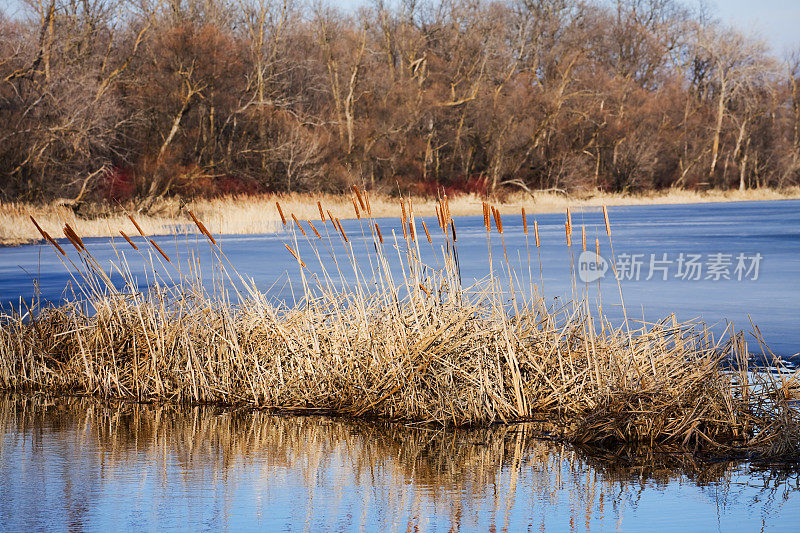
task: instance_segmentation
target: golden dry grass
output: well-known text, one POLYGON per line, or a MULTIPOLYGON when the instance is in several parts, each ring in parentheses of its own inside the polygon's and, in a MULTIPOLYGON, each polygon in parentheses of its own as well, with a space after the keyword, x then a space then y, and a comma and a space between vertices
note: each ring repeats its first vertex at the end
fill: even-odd
MULTIPOLYGON (((146 214, 138 213, 132 205, 127 209, 112 209, 106 206, 91 206, 86 210, 91 214, 78 216, 70 208, 54 205, 38 205, 0 202, 0 245, 17 245, 40 240, 40 236, 28 218, 33 215, 48 233, 57 238, 62 236, 60 229, 65 221, 84 237, 116 237, 120 229, 131 235, 135 230, 125 214, 133 212, 146 235, 166 235, 196 231, 184 208, 188 207, 207 223, 211 232, 217 234, 245 234, 278 232, 280 218, 274 203, 279 201, 300 219, 318 220, 317 201, 321 202, 336 218, 345 219, 355 218, 351 196, 327 194, 282 194, 284 195, 240 196, 190 201, 184 206, 177 200, 166 199, 159 202, 146 214)), ((718 191, 714 190, 703 192, 680 190, 637 195, 591 192, 570 196, 552 192, 537 193, 533 195, 521 193, 507 194, 495 200, 495 205, 502 214, 516 214, 522 206, 531 214, 563 211, 567 207, 586 207, 699 203, 793 199, 800 198, 800 187, 780 191, 772 189, 718 191)), ((449 199, 452 216, 480 215, 484 199, 475 195, 460 195, 449 199)), ((372 194, 370 198, 373 216, 377 218, 396 216, 399 210, 399 198, 383 194, 372 194)), ((436 203, 434 198, 411 197, 417 216, 434 216, 436 203)))
MULTIPOLYGON (((751 372, 747 348, 737 336, 726 343, 714 342, 700 324, 678 324, 674 320, 634 328, 628 323, 615 327, 580 298, 559 308, 548 307, 534 273, 514 271, 506 253, 495 258, 487 251, 491 278, 470 287, 462 286, 453 208, 442 198, 435 206, 440 226, 429 228, 439 250, 436 269, 421 263, 420 247, 431 246, 408 202, 402 206, 403 237, 383 238, 370 200, 354 197, 366 226, 364 243, 348 238, 335 219, 313 227, 284 206, 287 251, 296 259, 298 272, 294 282, 304 297, 294 308, 276 305, 237 272, 204 226, 216 265, 234 287, 204 287, 196 272, 151 255, 152 280, 157 282, 148 293, 140 293, 123 257, 113 269, 127 278, 127 286, 119 288, 74 235, 67 255, 59 254, 83 289, 85 300, 56 308, 34 309, 31 316, 6 315, 0 325, 0 389, 89 394, 105 397, 199 403, 217 402, 285 410, 319 411, 456 426, 517 422, 543 416, 559 426, 562 438, 581 443, 656 443, 729 453, 796 455, 800 449, 800 412, 788 395, 792 381, 768 372, 751 372), (366 246, 369 264, 355 260, 356 246, 366 246), (356 281, 345 280, 341 270, 353 271, 356 281), (401 267, 391 268, 388 259, 397 255, 401 267), (735 371, 723 369, 723 360, 733 363, 735 371)), ((493 206, 482 205, 487 238, 503 240, 502 216, 493 206)))

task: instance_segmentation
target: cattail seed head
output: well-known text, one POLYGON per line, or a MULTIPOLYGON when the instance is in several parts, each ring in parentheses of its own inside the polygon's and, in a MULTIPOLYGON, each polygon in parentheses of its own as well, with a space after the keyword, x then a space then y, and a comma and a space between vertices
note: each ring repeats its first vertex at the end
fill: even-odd
POLYGON ((142 229, 136 221, 132 216, 133 215, 128 215, 128 217, 131 221, 136 229, 140 234, 142 237, 146 237, 142 229))
POLYGON ((523 225, 524 233, 526 236, 528 233, 528 227, 527 223, 526 214, 524 207, 521 208, 521 213, 523 225))
POLYGON ((499 210, 498 210, 494 207, 492 207, 493 216, 495 221, 495 225, 497 229, 498 233, 502 235, 503 231, 501 216, 499 210))
POLYGON ((283 226, 287 226, 287 222, 286 217, 285 217, 279 202, 276 201, 276 206, 280 216, 283 226))
POLYGON ((353 185, 352 188, 355 193, 361 208, 361 210, 366 212, 366 207, 361 195, 359 188, 355 185, 353 185))
POLYGON ((138 250, 138 248, 123 230, 119 230, 119 232, 128 243, 134 250, 138 250))
POLYGON ((361 220, 361 217, 358 205, 356 202, 356 198, 354 197, 353 196, 352 200, 354 211, 358 220, 361 220))
POLYGON ((81 239, 69 224, 65 224, 63 230, 65 235, 72 243, 76 248, 77 251, 86 250, 86 249, 81 239))
POLYGON ((325 221, 325 215, 320 201, 317 201, 317 205, 319 212, 321 221, 324 225, 325 221))
POLYGON ((30 218, 33 223, 44 239, 50 243, 54 247, 63 255, 66 256, 66 254, 62 247, 45 231, 41 227, 35 219, 31 215, 30 218))
POLYGON ((321 235, 320 234, 317 230, 313 224, 310 220, 307 220, 307 223, 316 235, 318 239, 321 239, 321 235))
POLYGON ((169 257, 154 240, 150 239, 150 241, 149 241, 154 248, 167 260, 167 262, 171 263, 171 261, 169 257))
POLYGON ((582 247, 582 251, 586 251, 586 238, 585 227, 583 224, 581 227, 582 247))
POLYGON ((385 243, 384 242, 380 229, 377 223, 375 223, 375 229, 381 244, 385 243))
POLYGON ((609 238, 611 237, 610 222, 606 205, 603 205, 602 208, 604 217, 606 232, 609 238))
POLYGON ((337 226, 338 224, 338 228, 345 242, 348 243, 349 241, 347 236, 341 224, 339 219, 338 218, 334 220, 337 226))
POLYGON ((189 208, 187 211, 202 234, 204 234, 213 244, 217 244, 215 239, 204 225, 194 214, 189 208))
POLYGON ((424 220, 423 218, 422 223, 422 225, 426 235, 427 239, 429 243, 432 243, 432 240, 428 229, 424 220))
POLYGON ((302 267, 304 268, 306 267, 305 263, 301 260, 299 256, 288 244, 284 243, 285 246, 302 267))
POLYGON ((293 220, 297 226, 300 230, 303 236, 307 236, 304 230, 300 224, 299 220, 297 218, 294 213, 291 213, 291 216, 293 220))
POLYGON ((534 219, 534 230, 536 247, 539 248, 540 246, 540 241, 538 225, 538 221, 534 219))
POLYGON ((489 207, 488 203, 484 201, 482 204, 484 221, 484 225, 487 232, 490 232, 491 228, 490 220, 489 215, 489 207))

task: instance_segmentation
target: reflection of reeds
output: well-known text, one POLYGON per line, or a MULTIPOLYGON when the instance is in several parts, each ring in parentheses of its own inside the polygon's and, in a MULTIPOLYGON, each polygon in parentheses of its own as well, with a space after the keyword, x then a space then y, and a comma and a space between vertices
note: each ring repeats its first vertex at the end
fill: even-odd
MULTIPOLYGON (((300 482, 309 496, 297 504, 313 506, 317 520, 324 520, 333 493, 357 487, 348 503, 367 509, 379 505, 392 521, 409 512, 409 503, 404 499, 410 485, 424 503, 412 513, 424 525, 426 514, 448 513, 453 530, 481 520, 500 524, 509 521, 508 510, 513 505, 527 521, 540 515, 542 523, 556 528, 549 515, 562 511, 568 497, 573 520, 603 521, 603 502, 622 516, 631 496, 637 494, 648 480, 661 485, 688 477, 698 484, 717 483, 723 492, 731 489, 739 464, 733 461, 696 462, 691 454, 659 451, 643 447, 607 449, 576 448, 540 438, 540 429, 532 424, 463 429, 436 430, 381 422, 310 416, 277 416, 256 410, 224 410, 211 406, 182 407, 169 404, 139 404, 70 397, 53 400, 40 396, 0 395, 0 433, 6 435, 36 434, 39 442, 55 435, 62 450, 81 450, 80 482, 113 483, 145 464, 171 483, 186 484, 186 493, 192 493, 200 485, 225 483, 253 493, 249 505, 256 505, 271 493, 282 492, 287 473, 300 482), (103 465, 93 469, 92 459, 103 465)), ((786 476, 772 470, 753 476, 764 487, 757 493, 765 501, 780 487, 787 490, 786 476)), ((173 498, 177 488, 172 484, 168 498, 173 498)), ((326 518, 340 520, 338 512, 326 518)), ((334 524, 318 524, 327 529, 334 524)))
MULTIPOLYGON (((286 247, 298 264, 304 299, 291 309, 277 308, 232 268, 219 243, 197 217, 192 217, 212 250, 224 278, 232 283, 240 301, 231 301, 224 287, 203 287, 195 270, 185 270, 153 241, 148 242, 159 255, 150 254, 152 290, 140 294, 123 257, 114 270, 127 279, 127 286, 119 290, 76 235, 72 236, 77 253, 62 259, 85 295, 85 301, 5 319, 0 330, 0 386, 6 389, 88 393, 105 397, 242 404, 283 409, 313 409, 360 416, 410 420, 457 426, 526 420, 537 412, 562 423, 564 436, 577 442, 632 442, 663 443, 729 452, 744 448, 769 454, 798 452, 798 411, 786 397, 787 384, 748 370, 746 350, 736 336, 726 345, 713 344, 691 324, 668 322, 615 329, 602 317, 593 317, 587 300, 557 309, 548 308, 536 281, 529 278, 530 296, 506 289, 491 269, 491 280, 471 288, 462 288, 455 223, 446 196, 437 205, 439 224, 437 270, 422 264, 413 203, 401 200, 403 236, 382 236, 368 204, 357 191, 348 208, 358 209, 363 202, 361 236, 367 245, 369 266, 358 263, 353 249, 360 244, 328 210, 324 239, 306 234, 294 212, 284 217, 291 238, 286 247), (723 357, 736 361, 739 372, 725 371, 720 364, 723 357), (396 254, 403 280, 390 266, 388 254, 396 254), (356 281, 345 280, 341 267, 350 264, 356 281), (320 275, 311 271, 311 258, 319 262, 320 275)), ((501 214, 489 204, 483 210, 489 240, 491 212, 503 248, 509 288, 522 287, 506 253, 501 214)), ((571 259, 571 218, 568 214, 565 225, 571 259)), ((312 207, 324 218, 320 204, 312 207)))

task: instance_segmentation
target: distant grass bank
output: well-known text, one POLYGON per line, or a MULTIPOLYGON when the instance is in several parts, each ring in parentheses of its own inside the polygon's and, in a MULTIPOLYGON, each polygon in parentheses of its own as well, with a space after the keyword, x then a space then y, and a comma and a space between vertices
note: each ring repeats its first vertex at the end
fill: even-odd
MULTIPOLYGON (((63 237, 61 228, 66 221, 82 237, 118 237, 120 229, 130 235, 138 232, 126 215, 134 214, 145 235, 167 235, 197 232, 185 208, 189 209, 204 220, 213 234, 248 234, 277 232, 281 226, 275 201, 280 201, 287 211, 294 213, 300 219, 315 219, 319 217, 317 202, 321 202, 337 218, 348 219, 356 217, 350 195, 297 193, 250 196, 234 196, 185 202, 175 199, 163 199, 145 213, 139 212, 134 205, 117 207, 102 205, 87 205, 76 214, 71 208, 60 205, 40 205, 24 203, 0 203, 0 246, 11 246, 41 241, 41 237, 29 218, 35 217, 44 230, 55 237, 63 237)), ((634 195, 594 192, 577 195, 567 195, 556 192, 506 194, 493 200, 501 214, 517 213, 522 206, 529 213, 561 212, 566 208, 635 205, 647 205, 800 199, 800 186, 784 190, 766 189, 739 191, 710 190, 702 192, 683 190, 673 190, 634 195)), ((452 216, 481 215, 483 199, 476 195, 462 195, 449 199, 452 216)), ((399 199, 391 195, 371 193, 370 199, 374 217, 394 217, 398 211, 399 199)), ((417 216, 435 216, 436 198, 410 197, 417 216)))

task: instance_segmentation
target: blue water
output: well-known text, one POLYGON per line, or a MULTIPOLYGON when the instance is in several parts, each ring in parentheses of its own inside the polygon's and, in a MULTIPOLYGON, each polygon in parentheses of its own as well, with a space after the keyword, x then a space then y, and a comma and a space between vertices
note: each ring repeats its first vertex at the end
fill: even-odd
MULTIPOLYGON (((573 257, 576 267, 581 249, 581 226, 585 225, 588 249, 594 250, 596 237, 600 242, 600 255, 611 262, 615 256, 621 276, 634 270, 624 268, 625 257, 641 255, 627 264, 641 262, 639 279, 622 279, 622 292, 629 319, 653 321, 675 313, 679 321, 704 320, 718 336, 726 331, 750 331, 755 323, 772 351, 789 359, 800 351, 800 200, 783 201, 622 207, 610 207, 614 251, 612 256, 600 209, 573 210, 573 257), (703 269, 698 280, 678 278, 678 260, 681 254, 686 258, 697 253, 703 269), (758 255, 758 270, 736 272, 739 255, 745 258, 745 267, 750 268, 758 255), (719 276, 707 271, 716 254, 723 254, 719 276), (649 281, 651 255, 658 263, 649 281), (659 263, 664 257, 672 263, 659 263)), ((80 292, 53 250, 44 244, 0 249, 0 302, 20 308, 20 297, 29 304, 38 290, 42 300, 57 302, 73 298, 80 292)), ((283 244, 294 244, 288 231, 280 234, 219 236, 225 255, 242 275, 253 279, 259 289, 288 304, 300 297, 297 265, 283 244)), ((550 304, 571 298, 570 256, 565 245, 564 214, 528 215, 531 228, 535 217, 540 226, 543 288, 550 304)), ((456 219, 460 267, 465 286, 489 274, 486 237, 482 217, 460 217, 456 219)), ((533 281, 539 283, 538 255, 532 236, 526 245, 520 216, 505 216, 504 239, 510 260, 517 273, 519 286, 530 291, 527 257, 530 249, 533 281)), ((154 238, 171 257, 185 265, 192 256, 198 258, 208 285, 217 275, 209 246, 202 238, 181 236, 154 238)), ((587 294, 594 307, 602 302, 604 312, 618 324, 622 319, 619 290, 611 271, 597 283, 578 283, 578 297, 587 294)), ((132 251, 124 241, 116 240, 141 288, 153 282, 149 258, 159 265, 157 252, 144 245, 145 255, 132 251)), ((368 249, 358 220, 342 221, 363 271, 369 274, 368 249)), ((90 251, 107 270, 120 261, 109 239, 84 239, 90 251)), ((392 230, 403 240, 398 220, 379 220, 391 260, 397 255, 389 247, 392 230)), ((433 268, 437 266, 433 251, 443 245, 441 235, 434 231, 434 247, 422 241, 421 254, 433 268)), ((493 263, 498 279, 507 279, 499 269, 505 258, 498 235, 493 233, 493 263)), ((302 236, 298 233, 300 253, 310 269, 321 274, 319 264, 302 236)), ((173 267, 159 268, 164 284, 177 277, 173 267)), ((346 250, 334 240, 338 257, 346 263, 346 250)), ((352 268, 341 268, 346 282, 354 282, 352 268)), ((751 353, 760 351, 756 339, 748 334, 751 353)), ((437 226, 434 218, 424 218, 430 229, 437 226)), ((76 257, 66 240, 62 245, 76 257)), ((323 248, 323 261, 331 265, 323 248)))
POLYGON ((314 417, 276 416, 260 412, 230 412, 209 408, 106 404, 93 400, 67 399, 48 401, 0 396, 0 531, 440 531, 796 531, 800 522, 800 479, 796 473, 760 469, 754 465, 719 462, 695 467, 680 466, 680 456, 625 456, 600 458, 568 446, 534 438, 536 431, 524 425, 477 430, 438 430, 314 417))

